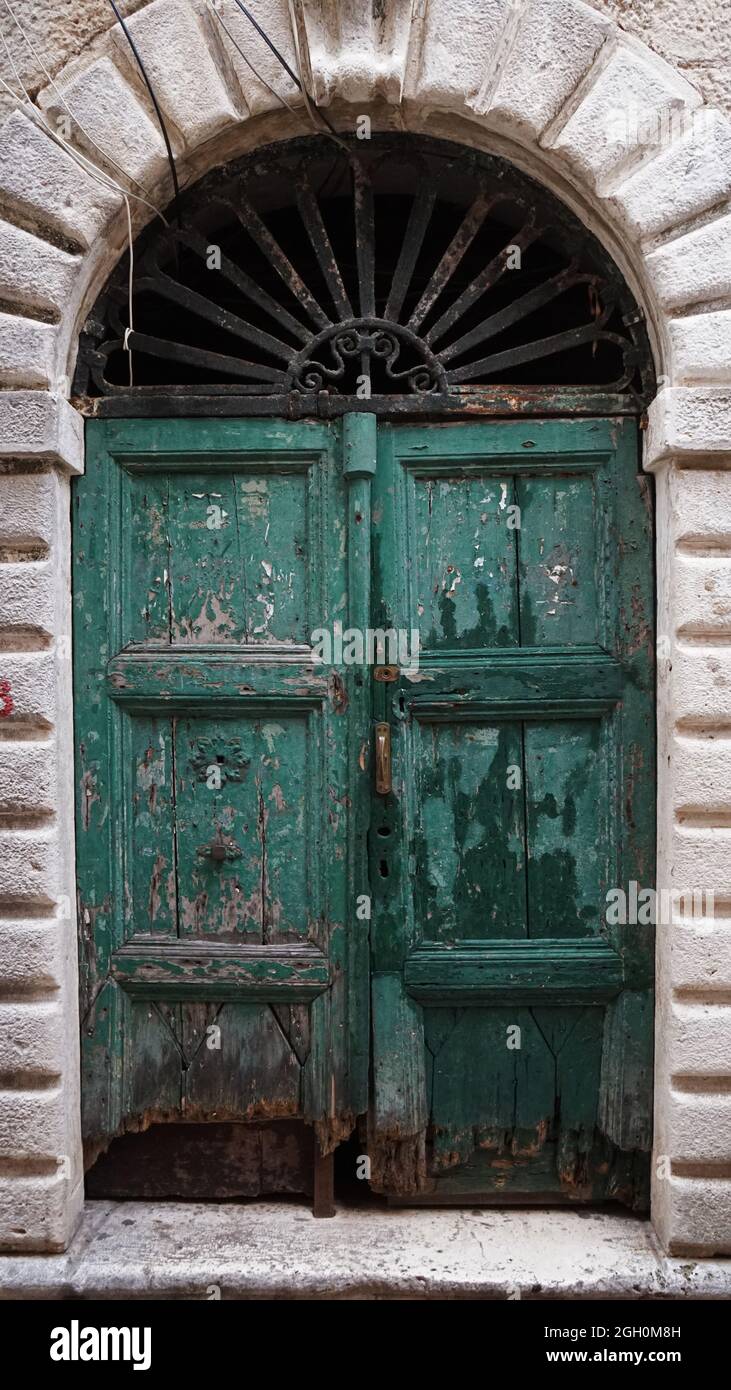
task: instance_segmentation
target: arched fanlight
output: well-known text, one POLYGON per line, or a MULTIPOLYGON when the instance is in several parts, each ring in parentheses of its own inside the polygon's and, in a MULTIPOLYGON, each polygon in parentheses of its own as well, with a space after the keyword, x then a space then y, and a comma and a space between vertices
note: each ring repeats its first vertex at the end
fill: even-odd
POLYGON ((210 173, 181 200, 181 226, 147 228, 135 256, 133 332, 128 333, 128 265, 121 262, 85 327, 75 386, 76 394, 141 400, 152 397, 218 397, 245 411, 281 409, 295 414, 325 399, 328 414, 371 398, 409 411, 477 405, 507 387, 540 399, 553 390, 617 396, 634 407, 650 399, 654 381, 643 319, 616 267, 599 243, 553 195, 500 158, 431 139, 386 134, 345 147, 318 136, 274 146, 210 173))

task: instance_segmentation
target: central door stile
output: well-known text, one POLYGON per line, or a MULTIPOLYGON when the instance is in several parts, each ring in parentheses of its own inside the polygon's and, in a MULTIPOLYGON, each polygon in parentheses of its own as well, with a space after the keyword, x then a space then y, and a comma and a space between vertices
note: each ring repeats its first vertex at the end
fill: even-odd
MULTIPOLYGON (((346 723, 347 733, 339 748, 339 783, 324 790, 331 801, 331 815, 345 814, 347 822, 346 848, 347 870, 344 880, 344 902, 330 939, 331 989, 317 1004, 331 1016, 319 1035, 329 1039, 330 1057, 322 1059, 331 1076, 324 1092, 330 1097, 330 1113, 315 1125, 323 1152, 327 1152, 350 1135, 358 1115, 365 1113, 368 1102, 370 1024, 368 995, 371 904, 368 877, 367 833, 370 810, 371 759, 368 732, 371 715, 367 667, 334 660, 329 672, 330 699, 335 716, 346 723)), ((345 555, 346 590, 332 618, 333 655, 347 651, 349 631, 365 634, 369 619, 371 595, 371 485, 376 466, 377 420, 373 414, 345 414, 341 426, 341 451, 345 514, 332 529, 333 538, 341 537, 345 555)))
MULTIPOLYGON (((408 993, 405 981, 405 964, 412 945, 413 919, 409 881, 414 869, 409 853, 409 770, 403 762, 405 740, 398 735, 404 719, 401 681, 372 679, 374 724, 390 727, 390 791, 375 797, 370 834, 370 857, 373 909, 371 932, 371 1003, 373 1023, 373 1066, 371 1107, 369 1112, 368 1143, 373 1188, 393 1194, 421 1192, 427 1184, 425 1141, 428 1113, 423 1012, 408 993)), ((378 441, 378 456, 372 532, 373 597, 370 621, 375 632, 389 633, 400 651, 408 635, 398 630, 404 611, 397 612, 392 597, 395 583, 400 588, 409 553, 394 488, 392 431, 381 424, 378 441)))

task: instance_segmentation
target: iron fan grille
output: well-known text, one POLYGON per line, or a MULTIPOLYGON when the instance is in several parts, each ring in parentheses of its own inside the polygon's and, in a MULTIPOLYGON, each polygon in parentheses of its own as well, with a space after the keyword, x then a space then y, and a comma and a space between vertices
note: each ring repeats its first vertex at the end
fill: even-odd
POLYGON ((611 258, 571 212, 543 188, 500 158, 432 139, 390 135, 339 145, 320 137, 288 141, 215 170, 182 197, 170 226, 150 225, 136 248, 132 332, 128 316, 128 262, 120 262, 84 329, 74 389, 77 397, 107 397, 108 413, 155 413, 197 398, 215 402, 228 413, 333 413, 353 408, 412 412, 490 408, 490 401, 555 403, 636 411, 653 392, 651 357, 641 314, 611 258))

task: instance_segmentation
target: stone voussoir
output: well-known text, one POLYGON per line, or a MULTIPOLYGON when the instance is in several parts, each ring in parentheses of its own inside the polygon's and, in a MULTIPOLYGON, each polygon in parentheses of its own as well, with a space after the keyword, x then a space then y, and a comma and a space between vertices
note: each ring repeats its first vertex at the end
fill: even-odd
POLYGON ((628 43, 621 43, 613 52, 576 110, 554 138, 547 140, 547 145, 570 159, 573 165, 600 190, 620 165, 630 157, 652 157, 673 134, 668 112, 672 110, 678 133, 689 126, 693 109, 702 103, 696 89, 662 60, 638 51, 628 43))
MULTIPOLYGON (((209 47, 206 31, 191 5, 184 0, 153 0, 150 4, 127 18, 126 22, 140 53, 160 105, 187 146, 194 147, 242 119, 209 47)), ((130 63, 130 51, 125 36, 116 25, 112 32, 119 60, 130 63)))
POLYGON ((615 188, 608 200, 631 235, 648 241, 702 215, 731 197, 731 122, 722 114, 703 107, 693 113, 686 132, 671 143, 615 188))
POLYGON ((564 108, 567 100, 588 71, 612 31, 606 18, 579 0, 529 0, 519 19, 517 31, 495 83, 491 74, 473 104, 475 112, 489 116, 490 124, 513 131, 517 126, 536 140, 564 108), (571 33, 571 46, 563 52, 564 60, 560 65, 555 62, 556 47, 563 44, 567 32, 571 33))
POLYGON ((53 122, 69 116, 71 138, 87 157, 99 163, 116 181, 120 182, 120 166, 131 180, 140 181, 144 187, 151 188, 167 170, 166 152, 159 126, 109 56, 103 56, 65 84, 47 88, 39 97, 39 103, 53 122))
MULTIPOLYGON (((344 0, 336 6, 302 5, 302 11, 313 93, 318 104, 328 104, 334 94, 342 101, 367 103, 380 99, 395 103, 401 99, 412 23, 412 7, 407 5, 373 6, 370 12, 356 0, 344 0)), ((289 32, 288 14, 284 27, 289 32)), ((282 9, 278 3, 275 8, 279 15, 282 9)))
POLYGON ((404 94, 427 105, 459 109, 478 96, 494 66, 500 40, 513 11, 511 0, 483 0, 479 7, 470 0, 430 0, 429 5, 421 7, 413 25, 411 50, 404 94))
MULTIPOLYGON (((304 105, 303 98, 297 87, 277 59, 232 0, 221 0, 217 7, 223 21, 223 25, 213 20, 220 45, 234 72, 251 115, 258 115, 271 110, 281 109, 283 99, 292 107, 304 105), (242 55, 243 51, 249 62, 242 55)), ((297 72, 297 61, 286 0, 265 0, 257 9, 258 19, 292 70, 297 72)))
POLYGON ((121 196, 88 172, 47 133, 41 129, 20 110, 10 116, 3 126, 3 137, 0 143, 0 201, 4 194, 21 207, 24 213, 37 216, 40 224, 49 226, 73 243, 88 248, 101 233, 121 204, 121 196))

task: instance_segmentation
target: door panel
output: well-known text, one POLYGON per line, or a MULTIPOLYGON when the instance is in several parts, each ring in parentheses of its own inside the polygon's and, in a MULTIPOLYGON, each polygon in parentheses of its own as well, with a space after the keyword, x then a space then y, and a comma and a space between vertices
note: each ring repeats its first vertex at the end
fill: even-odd
POLYGON ((521 766, 521 731, 519 723, 429 723, 419 721, 414 728, 415 831, 414 916, 422 925, 423 939, 450 942, 526 935, 525 806, 508 788, 509 768, 521 766))
POLYGON ((420 630, 420 667, 375 688, 375 717, 392 725, 393 791, 377 802, 371 839, 375 906, 372 936, 374 1082, 369 1145, 375 1185, 390 1196, 427 1200, 538 1198, 568 1200, 616 1197, 640 1209, 647 1201, 650 1113, 652 928, 606 924, 607 889, 654 882, 653 654, 650 522, 637 469, 633 422, 576 421, 381 427, 374 517, 374 627, 420 630))
POLYGON ((85 1141, 91 1158, 117 1134, 160 1120, 243 1120, 301 1116, 315 1125, 324 1151, 347 1133, 367 1102, 367 957, 349 925, 348 905, 363 888, 354 827, 367 799, 367 776, 360 768, 347 787, 353 742, 367 725, 367 688, 312 662, 309 636, 314 628, 349 621, 347 585, 353 482, 342 470, 341 426, 223 421, 109 422, 88 425, 87 473, 75 488, 75 648, 85 1141))

